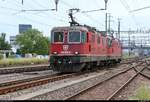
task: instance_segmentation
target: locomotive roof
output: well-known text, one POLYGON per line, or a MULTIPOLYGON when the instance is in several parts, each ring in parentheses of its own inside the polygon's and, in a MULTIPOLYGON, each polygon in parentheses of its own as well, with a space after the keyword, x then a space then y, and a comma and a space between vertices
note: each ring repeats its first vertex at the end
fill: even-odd
POLYGON ((53 31, 58 30, 83 30, 88 31, 88 29, 86 27, 82 26, 68 26, 64 27, 55 27, 51 30, 53 31))
POLYGON ((105 31, 97 31, 96 28, 95 30, 93 26, 93 28, 89 26, 85 25, 83 26, 70 26, 56 27, 52 28, 51 32, 52 31, 58 31, 71 30, 78 30, 89 31, 93 32, 97 34, 101 34, 102 36, 106 36, 105 33, 105 31))

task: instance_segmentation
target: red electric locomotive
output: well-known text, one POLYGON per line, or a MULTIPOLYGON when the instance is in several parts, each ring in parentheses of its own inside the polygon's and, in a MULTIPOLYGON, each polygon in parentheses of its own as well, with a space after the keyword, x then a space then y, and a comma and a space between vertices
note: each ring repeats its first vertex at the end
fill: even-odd
POLYGON ((56 27, 52 29, 51 34, 50 56, 50 65, 54 71, 65 72, 78 72, 87 69, 92 68, 93 65, 98 66, 105 63, 109 64, 110 63, 116 63, 121 61, 121 59, 122 51, 120 42, 116 39, 110 36, 109 36, 102 32, 98 31, 95 29, 91 27, 85 25, 81 25, 73 20, 73 18, 71 15, 72 21, 73 22, 70 22, 71 25, 67 27, 56 27))

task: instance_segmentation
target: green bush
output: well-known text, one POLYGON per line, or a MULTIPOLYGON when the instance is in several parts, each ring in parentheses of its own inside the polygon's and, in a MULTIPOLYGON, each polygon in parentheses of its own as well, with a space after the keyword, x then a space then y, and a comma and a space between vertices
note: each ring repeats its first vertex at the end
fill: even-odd
POLYGON ((123 57, 123 59, 133 58, 137 56, 134 55, 130 55, 130 57, 128 53, 124 53, 122 57, 123 57))
POLYGON ((0 54, 0 60, 3 59, 3 54, 0 54))

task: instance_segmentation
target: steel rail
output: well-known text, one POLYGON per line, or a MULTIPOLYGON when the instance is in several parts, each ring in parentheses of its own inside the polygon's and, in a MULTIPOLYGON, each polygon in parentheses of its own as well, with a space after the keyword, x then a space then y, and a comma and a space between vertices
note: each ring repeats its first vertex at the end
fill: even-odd
POLYGON ((42 85, 47 83, 61 80, 67 78, 73 77, 75 74, 67 74, 58 76, 50 77, 46 77, 48 78, 34 80, 21 83, 14 84, 9 86, 0 87, 0 95, 12 92, 16 92, 15 91, 24 89, 37 86, 42 85))
POLYGON ((128 58, 130 59, 125 59, 119 64, 129 64, 139 61, 137 62, 141 62, 150 61, 150 60, 147 60, 141 61, 145 58, 137 58, 139 59, 135 58, 128 58))
POLYGON ((76 93, 63 99, 64 100, 70 100, 75 97, 93 88, 109 80, 110 80, 115 77, 127 72, 128 71, 144 63, 142 62, 138 63, 138 64, 131 67, 124 71, 122 71, 108 78, 107 78, 104 80, 100 82, 95 85, 91 86, 76 93))
POLYGON ((142 73, 141 73, 145 68, 146 70, 147 66, 143 68, 141 68, 143 69, 139 71, 133 76, 124 84, 117 90, 105 100, 112 100, 120 91, 121 93, 121 89, 122 90, 133 80, 139 75, 141 74, 142 75, 148 77, 142 73))
MULTIPOLYGON (((72 73, 74 74, 67 74, 59 76, 53 76, 55 77, 50 76, 46 78, 47 77, 43 76, 40 78, 41 77, 36 78, 34 77, 33 79, 29 78, 31 79, 26 79, 22 80, 25 82, 21 82, 21 80, 17 81, 19 82, 15 81, 12 81, 12 83, 10 82, 6 83, 2 83, 0 86, 1 86, 0 89, 0 95, 5 94, 11 92, 13 92, 19 90, 28 88, 41 85, 51 82, 57 81, 60 80, 67 78, 73 77, 73 76, 78 74, 76 73, 72 73)), ((129 70, 132 68, 130 68, 125 71, 120 72, 120 74, 122 73, 124 73, 129 70)), ((135 67, 143 63, 141 63, 140 61, 140 63, 134 66, 135 67)), ((111 77, 112 78, 118 75, 119 75, 119 74, 119 73, 111 77)), ((102 82, 104 82, 108 80, 109 80, 109 78, 106 80, 102 82)), ((77 73, 80 74, 81 76, 81 73, 77 73)))
POLYGON ((122 88, 124 88, 133 80, 139 75, 141 75, 149 79, 150 79, 150 76, 144 74, 141 72, 145 69, 150 69, 147 67, 149 64, 150 63, 146 62, 150 60, 145 60, 145 62, 147 66, 143 68, 141 69, 143 70, 138 71, 136 68, 135 71, 137 72, 136 75, 135 75, 132 77, 123 85, 110 96, 106 99, 109 100, 114 99, 112 98, 122 90, 124 89, 122 88))
POLYGON ((23 79, 10 81, 2 83, 0 83, 0 88, 3 87, 10 86, 16 84, 22 83, 26 82, 31 81, 42 79, 50 77, 56 76, 60 73, 54 73, 56 74, 48 75, 38 76, 36 77, 23 79))
POLYGON ((18 66, 4 67, 0 67, 0 74, 7 74, 14 73, 27 72, 37 71, 46 70, 50 70, 51 69, 49 65, 47 64, 40 64, 38 65, 28 65, 18 66))
POLYGON ((141 75, 149 79, 150 79, 150 76, 147 75, 141 72, 140 71, 140 75, 141 75))
POLYGON ((13 92, 19 90, 26 89, 28 88, 37 86, 49 83, 50 82, 58 81, 64 79, 74 77, 72 76, 83 75, 89 73, 87 70, 87 72, 85 71, 86 72, 75 73, 71 73, 67 74, 59 75, 59 73, 57 73, 53 75, 49 75, 38 77, 31 78, 17 81, 12 81, 12 83, 10 82, 2 83, 0 86, 1 86, 0 89, 0 95, 5 94, 11 92, 13 92))

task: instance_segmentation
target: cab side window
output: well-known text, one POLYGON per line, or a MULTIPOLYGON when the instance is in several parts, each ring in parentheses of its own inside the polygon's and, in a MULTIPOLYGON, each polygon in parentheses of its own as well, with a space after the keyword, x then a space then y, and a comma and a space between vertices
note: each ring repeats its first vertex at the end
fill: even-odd
POLYGON ((82 44, 83 42, 84 44, 87 40, 87 33, 86 32, 82 32, 81 37, 82 44))
POLYGON ((108 47, 111 47, 111 41, 112 43, 111 39, 108 38, 107 42, 108 40, 108 47))
POLYGON ((105 38, 103 36, 102 41, 103 46, 105 46, 105 38))

